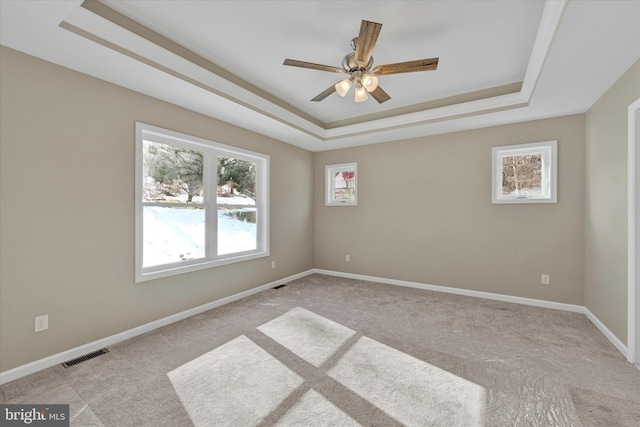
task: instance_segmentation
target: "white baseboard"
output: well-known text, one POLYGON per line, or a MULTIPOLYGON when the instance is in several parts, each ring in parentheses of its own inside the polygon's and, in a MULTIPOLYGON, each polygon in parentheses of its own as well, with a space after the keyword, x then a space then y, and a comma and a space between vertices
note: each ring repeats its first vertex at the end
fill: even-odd
POLYGON ((627 359, 628 349, 588 308, 584 306, 547 301, 478 291, 434 285, 391 279, 370 276, 319 269, 313 269, 313 273, 342 277, 408 287, 440 292, 502 301, 539 307, 581 313, 585 315, 617 349, 627 359))
POLYGON ((223 298, 116 334, 6 371, 0 373, 0 385, 67 361, 115 344, 145 333, 215 308, 312 274, 321 274, 381 283, 480 298, 580 313, 584 314, 625 357, 627 357, 627 348, 590 310, 582 306, 506 295, 442 286, 348 273, 319 269, 312 269, 264 285, 223 298))
POLYGON ((208 303, 134 328, 59 353, 0 373, 0 385, 4 384, 39 371, 112 345, 176 322, 226 304, 264 291, 308 275, 313 274, 313 269, 303 272, 220 299, 208 303))
POLYGON ((601 332, 616 348, 619 352, 623 354, 628 361, 628 348, 596 317, 588 308, 584 307, 584 313, 587 317, 601 332))
POLYGON ((322 274, 355 279, 420 289, 474 297, 495 300, 520 304, 573 312, 584 313, 584 306, 540 300, 478 291, 434 285, 391 279, 325 270, 314 269, 313 273, 322 274))

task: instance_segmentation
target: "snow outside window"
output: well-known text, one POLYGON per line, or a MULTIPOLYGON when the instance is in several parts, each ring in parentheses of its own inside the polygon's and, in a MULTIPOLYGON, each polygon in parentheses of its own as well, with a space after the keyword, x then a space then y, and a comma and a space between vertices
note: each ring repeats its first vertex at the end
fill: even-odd
POLYGON ((557 203, 557 140, 541 142, 497 147, 492 147, 492 204, 537 203, 557 203))
POLYGON ((269 252, 268 231, 268 194, 269 156, 170 131, 141 123, 136 123, 136 282, 267 256, 269 252))

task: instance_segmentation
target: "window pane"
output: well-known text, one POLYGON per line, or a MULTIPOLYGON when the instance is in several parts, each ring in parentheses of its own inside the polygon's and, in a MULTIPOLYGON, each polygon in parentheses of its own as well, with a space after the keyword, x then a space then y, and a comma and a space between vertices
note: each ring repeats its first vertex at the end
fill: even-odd
POLYGON ((256 163, 250 162, 229 157, 218 156, 218 160, 217 172, 218 176, 217 199, 218 204, 236 205, 251 206, 255 205, 256 191, 256 163))
POLYGON ((502 195, 540 195, 542 191, 542 154, 536 154, 534 155, 512 156, 502 158, 502 195))
POLYGON ((350 201, 355 200, 355 171, 340 171, 334 173, 334 196, 336 200, 348 200, 350 201))
POLYGON ((164 144, 144 140, 143 151, 143 201, 162 202, 202 203, 203 177, 203 154, 198 151, 185 149, 164 144))
POLYGON ((225 208, 224 206, 218 208, 218 254, 222 255, 227 254, 252 250, 257 249, 257 241, 256 237, 257 225, 257 213, 255 208, 225 208))
POLYGON ((193 207, 172 207, 144 206, 143 211, 143 267, 146 267, 201 258, 205 257, 205 209, 193 207))

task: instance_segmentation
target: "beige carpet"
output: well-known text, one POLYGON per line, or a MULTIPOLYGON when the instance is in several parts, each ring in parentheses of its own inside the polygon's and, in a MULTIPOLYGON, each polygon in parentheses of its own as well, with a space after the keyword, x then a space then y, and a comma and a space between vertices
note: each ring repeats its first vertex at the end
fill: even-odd
POLYGON ((1 403, 71 403, 72 426, 253 426, 481 426, 640 426, 640 371, 628 363, 584 315, 560 311, 313 274, 277 290, 269 290, 110 347, 110 352, 67 369, 57 366, 0 386, 1 403))

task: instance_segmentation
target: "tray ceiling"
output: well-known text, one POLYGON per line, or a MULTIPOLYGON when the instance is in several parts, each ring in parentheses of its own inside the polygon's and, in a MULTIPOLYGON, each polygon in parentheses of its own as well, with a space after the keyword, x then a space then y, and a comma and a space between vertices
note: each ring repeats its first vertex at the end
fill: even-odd
POLYGON ((584 112, 640 57, 640 2, 592 1, 422 1, 334 2, 318 1, 51 1, 1 2, 1 44, 87 74, 313 151, 395 140, 506 123, 584 112), (380 84, 392 99, 381 105, 371 99, 355 104, 352 91, 344 99, 335 94, 318 103, 309 100, 344 77, 340 74, 282 66, 285 57, 339 67, 343 56, 352 51, 348 42, 357 36, 362 18, 384 24, 373 53, 375 65, 434 57, 441 58, 436 71, 380 76, 380 84))

